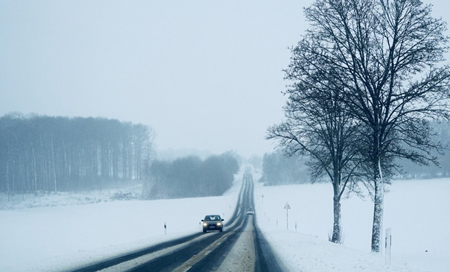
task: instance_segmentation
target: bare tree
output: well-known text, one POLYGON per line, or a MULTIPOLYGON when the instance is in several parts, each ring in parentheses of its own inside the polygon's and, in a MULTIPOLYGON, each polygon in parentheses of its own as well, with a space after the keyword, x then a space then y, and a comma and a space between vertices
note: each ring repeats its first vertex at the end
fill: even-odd
POLYGON ((443 36, 446 26, 442 20, 432 18, 430 6, 423 5, 420 0, 318 0, 310 7, 304 10, 311 27, 294 50, 290 69, 297 80, 303 82, 310 76, 311 71, 318 70, 326 81, 339 83, 343 88, 342 99, 348 106, 351 116, 363 126, 361 140, 365 142, 366 149, 361 151, 366 159, 366 168, 371 171, 371 183, 374 190, 374 211, 371 249, 375 252, 379 252, 382 232, 384 185, 383 173, 389 173, 392 169, 394 159, 400 157, 424 164, 435 161, 435 157, 431 156, 430 150, 439 149, 439 145, 431 142, 428 122, 431 118, 442 117, 449 119, 448 109, 450 77, 450 67, 437 64, 443 60, 443 55, 448 49, 448 37, 443 36))
MULTIPOLYGON (((310 159, 309 165, 311 170, 313 181, 328 176, 333 186, 333 209, 334 213, 333 232, 331 241, 335 243, 341 243, 341 207, 340 200, 348 184, 357 175, 359 152, 356 134, 357 125, 348 113, 345 103, 341 102, 342 89, 331 82, 322 79, 322 72, 318 70, 310 70, 308 75, 285 93, 289 95, 287 104, 284 108, 287 121, 279 125, 269 128, 267 138, 280 140, 279 145, 291 156, 298 154, 304 154, 309 155, 310 159)), ((297 75, 293 69, 287 69, 286 74, 288 79, 295 80, 297 75)))

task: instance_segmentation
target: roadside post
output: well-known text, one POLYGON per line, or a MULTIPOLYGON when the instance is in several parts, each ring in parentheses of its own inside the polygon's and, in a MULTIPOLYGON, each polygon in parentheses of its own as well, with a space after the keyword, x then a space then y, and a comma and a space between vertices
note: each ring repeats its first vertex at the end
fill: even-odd
MULTIPOLYGON (((264 196, 262 193, 261 198, 261 204, 259 206, 262 210, 264 206, 264 196)), ((265 217, 265 213, 264 211, 264 215, 265 217)))
POLYGON ((286 208, 286 216, 287 228, 288 230, 288 210, 291 209, 289 204, 288 203, 287 201, 284 207, 285 210, 286 208))
POLYGON ((386 230, 385 241, 385 261, 386 265, 390 265, 391 263, 391 251, 392 241, 391 228, 387 228, 386 230))

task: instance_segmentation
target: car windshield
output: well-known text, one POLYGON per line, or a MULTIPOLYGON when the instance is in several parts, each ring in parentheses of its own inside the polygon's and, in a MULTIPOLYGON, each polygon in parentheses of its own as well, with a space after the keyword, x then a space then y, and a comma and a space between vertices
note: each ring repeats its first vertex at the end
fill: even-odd
POLYGON ((210 216, 205 216, 205 220, 208 221, 218 221, 220 220, 220 216, 216 215, 208 215, 210 216))

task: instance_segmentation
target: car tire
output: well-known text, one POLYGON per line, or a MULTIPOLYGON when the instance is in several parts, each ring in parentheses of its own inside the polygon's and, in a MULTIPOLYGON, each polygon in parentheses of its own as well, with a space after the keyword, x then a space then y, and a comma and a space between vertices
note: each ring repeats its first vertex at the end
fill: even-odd
POLYGON ((221 228, 220 231, 221 232, 224 230, 221 228))
POLYGON ((206 229, 203 229, 203 233, 206 233, 207 232, 206 229))

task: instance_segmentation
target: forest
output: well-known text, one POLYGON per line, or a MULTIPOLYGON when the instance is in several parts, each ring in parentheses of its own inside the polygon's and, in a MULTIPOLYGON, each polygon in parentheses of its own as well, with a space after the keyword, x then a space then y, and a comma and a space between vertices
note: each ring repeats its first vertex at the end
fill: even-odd
POLYGON ((305 159, 301 157, 289 157, 283 154, 283 152, 279 150, 273 152, 264 154, 263 158, 262 167, 263 172, 261 177, 259 181, 260 182, 267 186, 289 184, 296 184, 305 183, 309 182, 310 178, 309 178, 305 159))
POLYGON ((33 115, 26 117, 20 114, 9 114, 0 118, 0 192, 17 193, 44 191, 75 191, 101 188, 105 183, 120 180, 142 179, 143 167, 145 161, 150 159, 154 134, 151 128, 144 125, 103 118, 82 118, 54 117, 33 115))
POLYGON ((220 196, 233 185, 234 176, 239 171, 240 165, 238 157, 234 152, 226 152, 220 155, 213 155, 202 161, 198 156, 190 156, 176 159, 172 161, 156 160, 148 167, 146 173, 148 176, 144 183, 143 192, 143 198, 150 199, 178 198, 208 196, 220 196))

